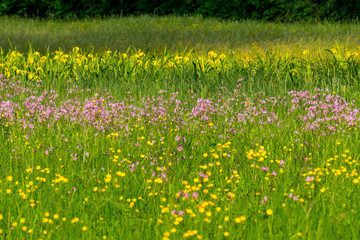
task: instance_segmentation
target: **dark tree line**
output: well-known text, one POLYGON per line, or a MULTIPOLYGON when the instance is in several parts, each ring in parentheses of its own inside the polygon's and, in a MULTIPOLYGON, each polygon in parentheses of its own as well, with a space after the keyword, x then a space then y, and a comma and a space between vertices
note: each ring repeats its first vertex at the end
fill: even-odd
POLYGON ((249 19, 289 22, 303 20, 326 20, 333 21, 357 19, 360 15, 360 0, 165 0, 81 0, 0 0, 0 15, 45 18, 67 18, 102 17, 117 15, 125 16, 130 15, 150 14, 163 15, 171 14, 182 15, 188 15, 195 14, 204 16, 217 17, 223 19, 232 19, 236 20, 249 19))

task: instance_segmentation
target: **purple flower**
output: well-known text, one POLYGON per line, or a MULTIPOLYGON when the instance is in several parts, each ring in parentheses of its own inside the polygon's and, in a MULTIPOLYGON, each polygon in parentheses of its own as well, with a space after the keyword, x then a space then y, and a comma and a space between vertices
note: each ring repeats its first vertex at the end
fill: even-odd
POLYGON ((268 171, 271 170, 267 167, 262 166, 261 169, 261 171, 268 171))
POLYGON ((283 169, 285 162, 282 160, 281 160, 279 164, 283 169))
POLYGON ((312 176, 307 176, 305 180, 307 182, 312 182, 314 179, 314 177, 312 176))

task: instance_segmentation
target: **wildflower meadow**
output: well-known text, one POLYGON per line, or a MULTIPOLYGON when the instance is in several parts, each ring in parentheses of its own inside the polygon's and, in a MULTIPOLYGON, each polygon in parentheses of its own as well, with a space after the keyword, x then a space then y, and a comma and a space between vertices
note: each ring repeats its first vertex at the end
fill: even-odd
POLYGON ((28 51, 20 51, 15 48, 0 51, 0 138, 1 144, 0 167, 0 239, 289 239, 359 239, 360 217, 359 133, 360 115, 359 95, 360 79, 360 47, 329 41, 329 48, 291 43, 272 44, 267 47, 255 43, 245 49, 232 47, 233 51, 226 51, 221 48, 209 50, 194 48, 165 49, 160 52, 130 47, 126 50, 80 48, 76 45, 67 50, 48 50, 41 53, 31 46, 28 51))

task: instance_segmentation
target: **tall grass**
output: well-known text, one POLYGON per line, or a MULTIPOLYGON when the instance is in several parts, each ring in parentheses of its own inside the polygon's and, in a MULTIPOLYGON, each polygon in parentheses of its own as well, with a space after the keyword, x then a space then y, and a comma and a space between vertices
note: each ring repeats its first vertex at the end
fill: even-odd
POLYGON ((360 33, 360 26, 356 23, 308 23, 280 24, 252 21, 220 21, 212 18, 192 17, 164 17, 143 16, 137 17, 96 19, 91 19, 75 21, 63 21, 11 18, 4 17, 0 18, 1 33, 0 46, 6 51, 12 46, 25 53, 29 50, 29 44, 44 55, 47 50, 54 51, 60 48, 66 51, 70 51, 75 46, 85 49, 109 49, 113 51, 117 50, 123 52, 130 46, 146 51, 157 52, 163 51, 165 47, 173 52, 184 47, 207 52, 211 50, 216 50, 225 52, 249 48, 254 43, 266 49, 274 45, 295 44, 309 49, 330 48, 334 46, 337 41, 347 48, 354 48, 360 45, 360 41, 358 37, 360 33))
POLYGON ((77 85, 85 89, 89 88, 98 91, 108 88, 115 97, 124 97, 131 91, 137 98, 150 94, 155 94, 161 90, 184 93, 190 90, 202 97, 210 97, 216 95, 220 87, 225 87, 233 91, 237 79, 244 78, 243 86, 245 91, 252 95, 258 92, 263 92, 275 96, 284 94, 291 90, 313 90, 317 88, 330 89, 340 93, 344 87, 348 89, 347 95, 352 98, 356 98, 359 93, 360 74, 359 76, 360 56, 360 50, 349 50, 339 45, 332 49, 327 49, 312 51, 306 49, 294 48, 287 52, 277 48, 263 50, 254 44, 251 49, 244 50, 230 54, 217 53, 213 51, 207 53, 197 52, 193 49, 175 53, 165 51, 160 54, 146 53, 140 50, 136 51, 130 48, 124 53, 108 51, 100 53, 83 51, 77 47, 70 52, 57 51, 53 53, 48 51, 44 56, 32 49, 28 53, 22 54, 16 50, 0 54, 0 72, 7 77, 16 76, 25 82, 41 80, 45 86, 63 93, 70 86, 77 85))

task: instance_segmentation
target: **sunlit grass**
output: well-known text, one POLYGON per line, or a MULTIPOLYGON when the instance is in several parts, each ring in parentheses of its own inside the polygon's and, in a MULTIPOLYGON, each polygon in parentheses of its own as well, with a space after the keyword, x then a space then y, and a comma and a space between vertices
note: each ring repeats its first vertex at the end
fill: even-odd
POLYGON ((11 18, 0 18, 1 31, 0 46, 7 51, 12 46, 23 52, 27 52, 30 44, 44 55, 47 50, 54 51, 60 48, 68 52, 75 46, 85 49, 91 49, 100 50, 109 49, 113 51, 117 50, 123 52, 131 46, 137 49, 141 49, 146 52, 162 52, 165 47, 173 52, 185 48, 208 52, 212 50, 230 52, 239 49, 250 49, 254 43, 266 50, 266 49, 275 45, 284 45, 295 44, 307 49, 332 48, 337 43, 349 48, 355 48, 360 45, 359 35, 360 29, 358 23, 308 23, 280 24, 252 21, 220 21, 216 19, 196 17, 163 17, 142 16, 136 17, 78 20, 80 21, 64 21, 11 18))
POLYGON ((220 22, 213 19, 167 17, 162 19, 145 16, 138 18, 92 20, 61 22, 2 18, 5 36, 12 36, 13 49, 8 50, 4 38, 0 38, 3 49, 0 56, 0 136, 1 146, 0 165, 0 238, 9 239, 285 239, 359 239, 359 151, 359 53, 356 24, 303 24, 287 25, 253 22, 220 22), (116 36, 123 36, 135 47, 129 47, 129 42, 115 43, 116 36), (18 32, 11 27, 18 24, 18 32))

